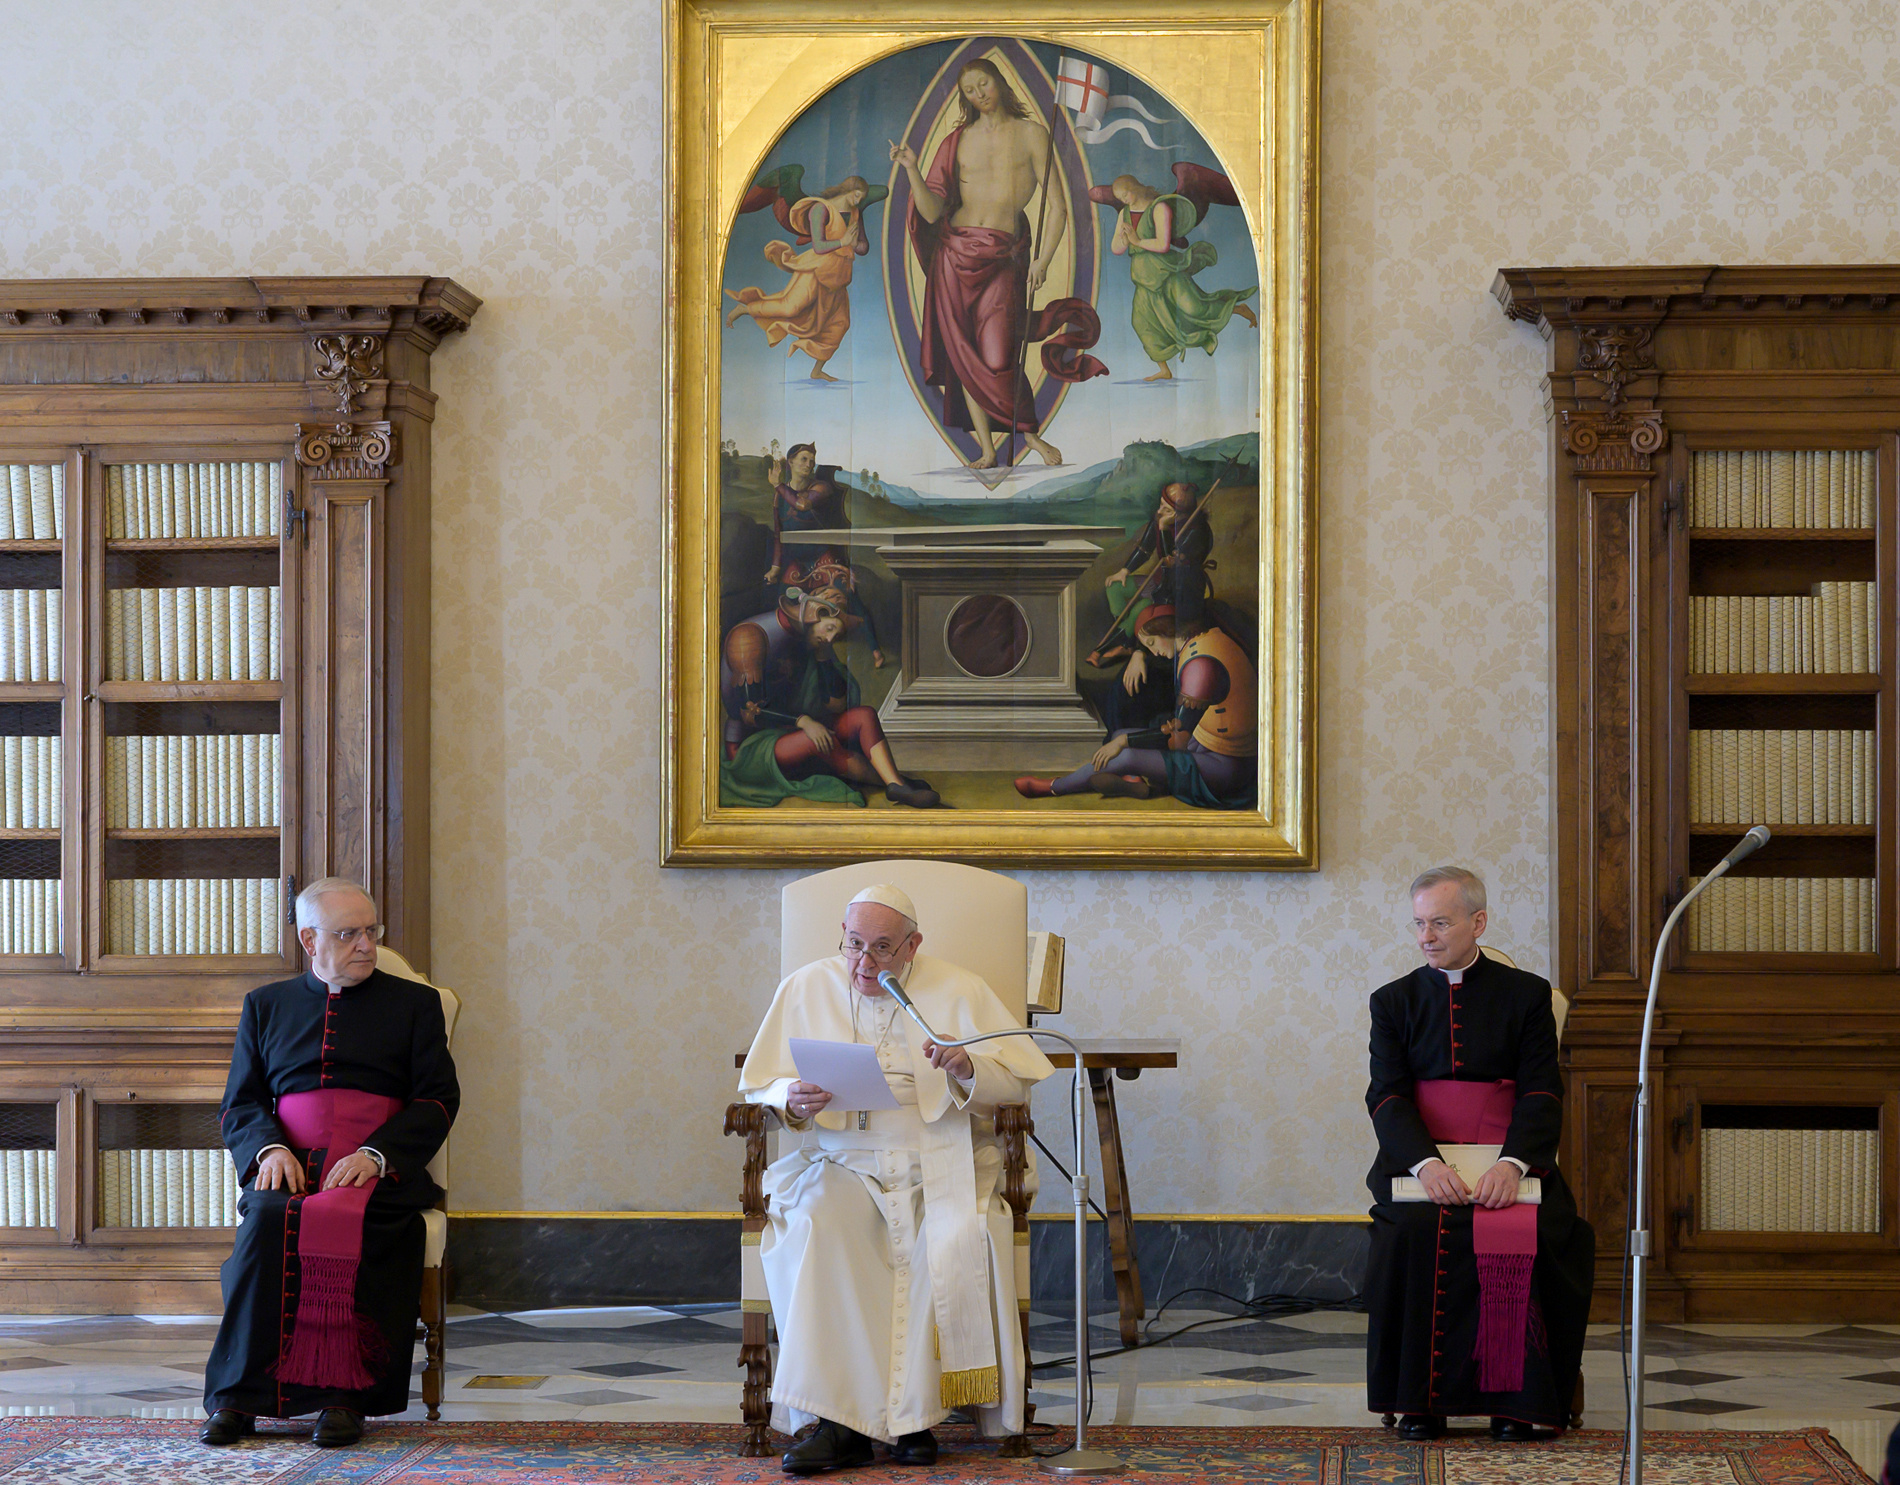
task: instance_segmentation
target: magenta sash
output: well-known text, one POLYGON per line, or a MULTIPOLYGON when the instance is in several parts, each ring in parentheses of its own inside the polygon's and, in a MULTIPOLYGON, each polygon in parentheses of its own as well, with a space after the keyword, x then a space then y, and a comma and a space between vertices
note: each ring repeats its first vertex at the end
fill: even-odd
MULTIPOLYGON (((1480 1287, 1480 1310, 1476 1353, 1480 1391, 1515 1392, 1522 1388, 1526 1338, 1530 1322, 1530 1287, 1536 1251, 1536 1206, 1519 1203, 1499 1210, 1473 1206, 1473 1246, 1480 1287)), ((1507 1136, 1516 1100, 1514 1081, 1484 1082, 1442 1079, 1418 1081, 1415 1088, 1416 1102, 1429 1134, 1442 1143, 1502 1144, 1507 1136)))
POLYGON ((355 1312, 355 1289, 361 1258, 364 1213, 376 1182, 321 1191, 321 1182, 336 1162, 356 1152, 376 1129, 403 1107, 400 1100, 352 1090, 326 1089, 285 1095, 277 1100, 276 1115, 296 1149, 324 1150, 323 1164, 304 1196, 293 1199, 286 1217, 287 1248, 294 1246, 302 1275, 294 1321, 271 1372, 281 1381, 319 1388, 368 1389, 377 1379, 372 1369, 387 1361, 379 1328, 355 1312))

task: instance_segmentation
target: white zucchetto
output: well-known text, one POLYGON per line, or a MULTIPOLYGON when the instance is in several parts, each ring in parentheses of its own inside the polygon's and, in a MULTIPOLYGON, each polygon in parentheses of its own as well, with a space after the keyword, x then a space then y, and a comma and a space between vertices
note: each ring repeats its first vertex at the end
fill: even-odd
POLYGON ((847 906, 866 903, 884 906, 899 913, 914 924, 918 921, 918 915, 911 898, 899 888, 890 884, 874 884, 863 889, 852 898, 847 906))

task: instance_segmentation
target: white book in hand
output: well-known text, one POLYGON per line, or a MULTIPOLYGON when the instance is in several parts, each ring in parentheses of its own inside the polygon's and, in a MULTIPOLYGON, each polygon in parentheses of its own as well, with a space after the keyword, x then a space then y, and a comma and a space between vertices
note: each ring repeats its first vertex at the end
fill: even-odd
MULTIPOLYGON (((1501 1144, 1476 1145, 1440 1144, 1438 1154, 1464 1182, 1467 1187, 1474 1189, 1483 1175, 1497 1163, 1501 1154, 1501 1144)), ((1391 1184, 1393 1202, 1418 1202, 1431 1200, 1422 1183, 1414 1176, 1393 1176, 1391 1184)), ((1521 1176, 1517 1200, 1524 1204, 1541 1204, 1541 1179, 1533 1176, 1521 1176)))

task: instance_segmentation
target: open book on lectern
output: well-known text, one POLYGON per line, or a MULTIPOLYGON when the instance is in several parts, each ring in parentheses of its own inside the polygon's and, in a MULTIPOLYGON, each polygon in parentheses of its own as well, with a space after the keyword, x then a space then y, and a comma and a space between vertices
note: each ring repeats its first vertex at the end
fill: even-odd
MULTIPOLYGON (((1469 1188, 1475 1189, 1479 1179, 1501 1158, 1500 1144, 1478 1145, 1443 1144, 1439 1146, 1438 1155, 1456 1172, 1469 1188)), ((1409 1175, 1392 1177, 1391 1198, 1394 1202, 1418 1202, 1431 1200, 1418 1178, 1409 1175)), ((1520 1178, 1517 1201, 1526 1204, 1541 1204, 1541 1179, 1527 1175, 1520 1178)))

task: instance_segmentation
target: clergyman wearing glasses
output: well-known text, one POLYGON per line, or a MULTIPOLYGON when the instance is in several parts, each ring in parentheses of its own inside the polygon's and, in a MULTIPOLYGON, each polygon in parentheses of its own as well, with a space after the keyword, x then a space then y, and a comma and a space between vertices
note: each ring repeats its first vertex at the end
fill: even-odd
POLYGON ((222 1268, 224 1317, 206 1369, 204 1443, 225 1446, 254 1431, 254 1418, 318 1415, 313 1442, 327 1447, 356 1443, 365 1417, 406 1410, 424 1253, 423 1211, 441 1195, 427 1168, 455 1118, 460 1096, 437 990, 376 969, 382 930, 374 900, 355 882, 333 876, 310 884, 296 898, 297 933, 310 963, 306 974, 250 991, 243 1004, 219 1126, 243 1187, 233 1253, 222 1268))
POLYGON ((1053 1068, 1026 1038, 1003 1038, 968 1050, 931 1043, 879 983, 880 974, 893 974, 933 1028, 958 1039, 1016 1024, 981 977, 922 952, 918 909, 901 889, 884 884, 861 891, 846 908, 838 954, 806 966, 782 981, 747 1057, 739 1084, 743 1097, 779 1109, 797 1138, 765 1174, 769 1218, 759 1249, 781 1349, 772 1389, 773 1425, 788 1434, 817 1419, 820 1427, 783 1457, 786 1473, 806 1474, 873 1463, 873 1440, 888 1444, 892 1463, 926 1465, 938 1458, 933 1428, 953 1407, 971 1410, 991 1436, 1023 1430, 1021 1347, 997 1342, 1014 1334, 1017 1304, 1011 1219, 997 1193, 1003 1167, 992 1123, 996 1106, 1019 1101, 1053 1068), (869 1044, 899 1107, 872 1111, 831 1109, 832 1093, 798 1076, 792 1038, 869 1044))

